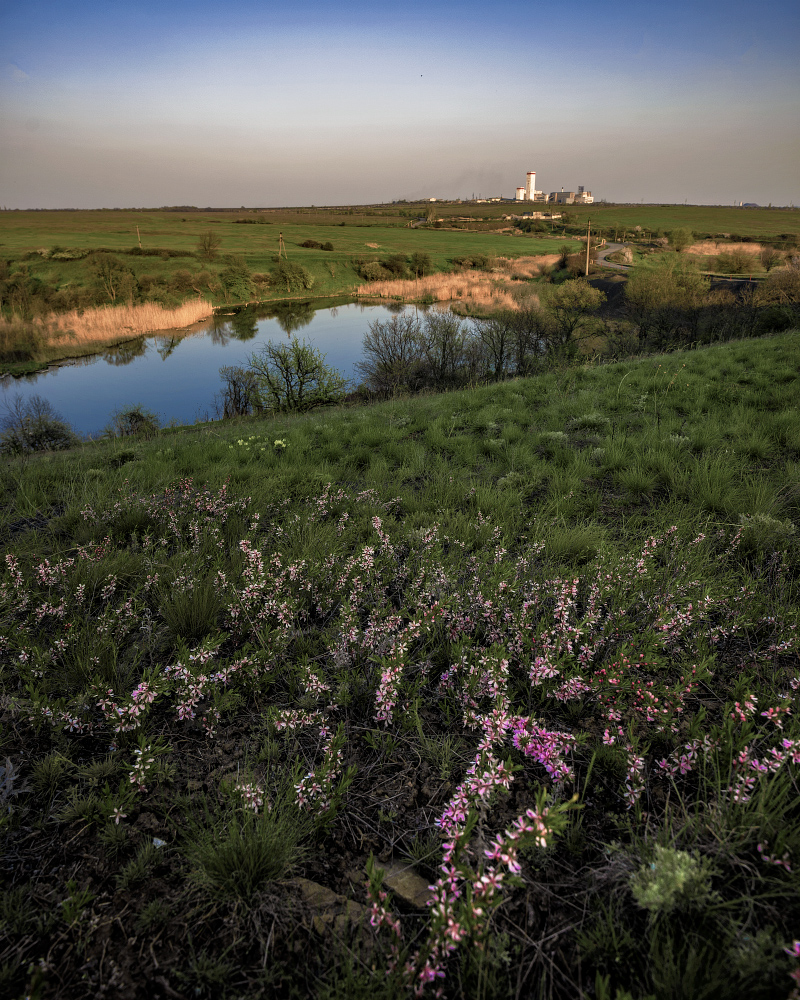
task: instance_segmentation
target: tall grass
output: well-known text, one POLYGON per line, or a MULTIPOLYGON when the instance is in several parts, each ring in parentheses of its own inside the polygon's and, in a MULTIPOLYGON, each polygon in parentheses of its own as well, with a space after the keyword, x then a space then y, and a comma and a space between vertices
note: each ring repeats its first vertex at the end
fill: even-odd
POLYGON ((456 273, 431 275, 416 279, 400 279, 374 282, 360 285, 357 290, 358 296, 375 296, 389 298, 401 298, 409 301, 430 300, 442 302, 447 301, 459 301, 477 307, 499 309, 518 309, 519 305, 512 292, 514 278, 528 278, 540 273, 547 266, 558 260, 558 255, 546 255, 536 258, 527 257, 505 262, 507 266, 495 274, 470 269, 456 273))
POLYGON ((0 317, 0 362, 46 361, 55 356, 64 356, 64 352, 86 353, 86 349, 133 338, 157 331, 185 328, 206 319, 212 314, 213 305, 204 299, 193 299, 176 308, 167 308, 155 303, 101 307, 50 315, 30 321, 0 317))
POLYGON ((212 313, 212 303, 198 298, 186 302, 176 308, 169 309, 155 303, 102 307, 81 312, 76 310, 51 317, 46 321, 58 340, 68 336, 78 343, 91 343, 113 339, 126 339, 147 333, 187 327, 208 318, 212 313))

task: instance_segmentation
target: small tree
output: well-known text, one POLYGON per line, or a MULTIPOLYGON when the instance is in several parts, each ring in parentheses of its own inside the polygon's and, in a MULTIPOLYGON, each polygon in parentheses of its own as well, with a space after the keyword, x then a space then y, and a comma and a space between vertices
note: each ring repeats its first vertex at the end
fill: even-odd
POLYGON ((211 230, 200 233, 196 246, 198 254, 203 258, 208 260, 212 260, 216 258, 218 250, 222 242, 220 236, 211 230))
POLYGON ((410 391, 418 388, 422 385, 423 353, 422 329, 418 319, 409 315, 396 315, 385 321, 375 321, 369 324, 369 329, 362 342, 363 360, 355 366, 371 391, 390 395, 400 391, 410 391))
POLYGON ((32 452, 51 450, 64 450, 75 446, 79 443, 79 439, 72 429, 56 412, 48 401, 36 394, 25 400, 20 394, 5 403, 4 412, 0 414, 0 454, 13 455, 26 455, 32 452))
POLYGON ((337 371, 325 363, 325 355, 305 342, 293 337, 288 344, 267 343, 260 351, 249 358, 249 369, 254 375, 257 384, 259 404, 262 408, 280 411, 306 411, 321 405, 338 402, 343 399, 348 387, 348 381, 337 371))
POLYGON ((765 269, 768 272, 781 263, 782 256, 778 251, 771 247, 765 247, 760 254, 760 260, 762 265, 765 269))
POLYGON ((681 252, 691 245, 694 241, 694 234, 689 228, 678 228, 669 232, 668 237, 669 245, 677 252, 681 252))
POLYGON ((223 381, 223 389, 216 401, 218 414, 225 418, 247 415, 258 412, 260 407, 257 377, 255 373, 237 366, 224 366, 219 369, 219 373, 223 381))
POLYGON ((125 299, 132 300, 138 286, 135 275, 132 270, 111 254, 101 253, 94 254, 90 266, 98 285, 108 297, 110 302, 114 303, 119 299, 125 299))
POLYGON ((546 307, 555 321, 553 326, 547 333, 547 345, 553 353, 574 356, 577 350, 576 333, 588 314, 595 313, 606 300, 606 295, 582 278, 565 282, 554 289, 548 297, 546 307))
POLYGON ((430 254, 418 250, 411 254, 409 261, 410 267, 416 278, 423 277, 431 273, 433 269, 430 254))

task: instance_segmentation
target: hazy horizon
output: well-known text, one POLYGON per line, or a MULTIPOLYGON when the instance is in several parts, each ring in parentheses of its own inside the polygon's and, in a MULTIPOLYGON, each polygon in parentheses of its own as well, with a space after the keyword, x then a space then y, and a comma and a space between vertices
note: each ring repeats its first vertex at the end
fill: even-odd
POLYGON ((205 207, 371 204, 407 199, 511 195, 531 169, 544 192, 583 186, 609 202, 790 205, 800 202, 798 123, 800 119, 800 9, 784 0, 771 4, 767 20, 739 0, 683 3, 654 7, 622 3, 607 13, 583 1, 554 8, 506 0, 488 10, 474 3, 411 3, 386 11, 360 0, 346 6, 314 1, 297 10, 239 0, 224 8, 206 3, 141 1, 118 8, 87 1, 66 7, 51 0, 33 0, 1 15, 0 205, 8 208, 205 207))

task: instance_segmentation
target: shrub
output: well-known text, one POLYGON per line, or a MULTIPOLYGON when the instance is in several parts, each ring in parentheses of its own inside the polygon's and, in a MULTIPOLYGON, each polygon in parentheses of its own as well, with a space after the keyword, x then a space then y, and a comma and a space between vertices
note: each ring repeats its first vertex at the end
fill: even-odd
POLYGON ((787 305, 772 305, 764 309, 759 313, 756 325, 756 333, 761 334, 784 331, 798 325, 798 316, 794 309, 787 305))
POLYGON ((10 455, 23 455, 34 452, 52 450, 63 450, 74 446, 80 441, 72 429, 54 410, 49 402, 36 394, 25 400, 18 394, 15 398, 5 403, 5 412, 0 418, 0 453, 10 455))
POLYGON ((675 250, 680 253, 694 242, 694 234, 689 228, 678 228, 668 232, 668 237, 669 245, 675 250))
POLYGON ((364 337, 362 345, 363 360, 355 366, 371 391, 384 394, 390 394, 403 390, 412 390, 421 386, 423 350, 421 325, 415 317, 402 314, 393 316, 389 320, 370 323, 368 332, 364 337))
POLYGON ((391 273, 379 262, 373 261, 361 265, 360 270, 360 275, 366 280, 372 282, 386 280, 392 277, 391 273))
POLYGON ((768 272, 780 264, 782 260, 782 256, 778 251, 771 247, 765 247, 760 253, 759 258, 762 265, 768 272))
POLYGON ((160 421, 157 415, 137 404, 116 411, 112 416, 111 422, 106 429, 106 433, 111 437, 118 437, 139 436, 147 438, 153 438, 160 431, 160 421))
POLYGON ((253 277, 242 255, 233 255, 228 257, 226 266, 220 273, 219 277, 225 292, 226 298, 247 299, 253 294, 253 277))
POLYGON ((314 277, 300 264, 291 262, 284 258, 279 258, 271 273, 270 284, 276 287, 281 287, 285 285, 287 293, 310 289, 314 283, 314 277))
POLYGON ((668 913, 674 910, 700 906, 710 901, 713 895, 711 888, 711 873, 708 861, 674 848, 656 845, 654 861, 643 865, 631 879, 631 888, 636 904, 655 913, 668 913))
POLYGON ((715 260, 715 266, 716 270, 722 273, 737 274, 749 273, 754 270, 755 256, 740 249, 736 249, 729 252, 720 253, 715 260))

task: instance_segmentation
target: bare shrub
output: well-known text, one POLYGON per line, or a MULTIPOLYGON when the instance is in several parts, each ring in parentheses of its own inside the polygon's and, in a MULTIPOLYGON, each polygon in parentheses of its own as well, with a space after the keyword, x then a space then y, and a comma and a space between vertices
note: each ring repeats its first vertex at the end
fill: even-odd
POLYGON ((370 390, 379 394, 392 395, 400 391, 412 391, 421 387, 423 380, 423 363, 424 349, 421 323, 414 317, 409 315, 396 315, 385 321, 375 321, 369 324, 369 329, 363 340, 362 347, 364 359, 355 366, 370 390))
POLYGON ((160 429, 160 421, 157 415, 137 404, 117 410, 112 416, 111 422, 106 429, 106 433, 112 437, 128 437, 133 436, 151 438, 157 435, 160 429))
POLYGON ((34 452, 53 450, 63 450, 74 446, 80 441, 72 429, 56 412, 48 401, 35 394, 26 400, 18 395, 5 403, 4 411, 0 417, 0 453, 10 455, 23 455, 34 452))

